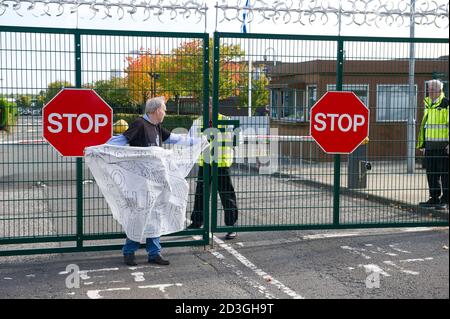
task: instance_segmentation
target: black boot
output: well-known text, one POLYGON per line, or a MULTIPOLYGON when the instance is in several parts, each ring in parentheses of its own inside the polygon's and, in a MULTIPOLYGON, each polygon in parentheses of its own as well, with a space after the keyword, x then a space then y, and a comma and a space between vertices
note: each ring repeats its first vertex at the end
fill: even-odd
POLYGON ((158 255, 152 258, 149 257, 148 262, 151 263, 161 265, 168 265, 171 263, 168 261, 169 260, 163 259, 161 255, 158 255))
POLYGON ((124 255, 124 263, 129 266, 136 266, 137 264, 135 260, 135 255, 134 253, 132 254, 128 254, 124 255))
POLYGON ((419 206, 424 207, 433 207, 440 204, 440 202, 439 198, 430 197, 428 201, 424 202, 420 202, 419 205, 419 206))

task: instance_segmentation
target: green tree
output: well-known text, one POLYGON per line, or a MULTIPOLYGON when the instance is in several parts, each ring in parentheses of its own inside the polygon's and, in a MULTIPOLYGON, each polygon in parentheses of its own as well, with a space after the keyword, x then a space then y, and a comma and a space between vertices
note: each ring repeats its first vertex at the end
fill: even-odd
POLYGON ((128 65, 124 71, 127 75, 125 79, 127 84, 131 100, 137 105, 144 105, 146 100, 150 97, 157 96, 165 96, 167 100, 169 97, 167 93, 166 77, 162 78, 161 75, 166 72, 163 65, 167 65, 163 62, 170 58, 157 52, 153 52, 150 50, 145 50, 141 48, 137 57, 130 57, 126 58, 128 65))
MULTIPOLYGON (((201 39, 184 43, 179 47, 172 50, 171 58, 165 61, 165 69, 169 71, 162 77, 162 83, 168 83, 167 89, 170 93, 170 96, 176 98, 180 96, 192 96, 200 100, 203 95, 203 48, 201 39)), ((234 95, 240 86, 241 72, 240 74, 241 64, 237 61, 245 55, 245 52, 241 49, 240 45, 234 45, 222 44, 220 47, 221 57, 219 64, 220 73, 219 86, 219 99, 223 99, 234 95)), ((209 49, 209 62, 210 69, 209 72, 209 82, 210 92, 212 91, 213 77, 213 42, 210 38, 209 49)))
POLYGON ((42 108, 45 103, 46 93, 45 91, 41 90, 37 96, 36 97, 36 107, 40 109, 42 108))
POLYGON ((27 95, 20 95, 16 98, 16 102, 17 108, 30 108, 32 105, 32 100, 31 96, 27 95))
POLYGON ((49 83, 47 90, 45 94, 45 97, 44 101, 46 105, 61 89, 69 87, 73 87, 73 86, 70 82, 64 81, 58 81, 60 80, 49 83))
POLYGON ((95 82, 91 84, 85 85, 86 88, 91 88, 95 90, 109 106, 113 109, 115 113, 136 113, 136 103, 134 103, 128 89, 127 83, 128 83, 126 79, 119 77, 114 77, 109 80, 100 80, 95 82))
MULTIPOLYGON (((252 78, 251 85, 252 83, 252 110, 254 114, 256 107, 265 106, 269 104, 269 90, 266 88, 269 83, 268 79, 264 73, 258 73, 258 78, 252 78)), ((242 90, 239 91, 239 97, 240 105, 247 107, 248 105, 248 66, 246 66, 244 71, 243 80, 245 83, 242 90)), ((263 66, 255 66, 254 70, 261 70, 263 66)))
MULTIPOLYGON (((203 67, 204 63, 203 44, 202 40, 193 40, 182 44, 166 55, 141 48, 137 57, 127 57, 128 65, 125 70, 130 97, 137 104, 143 104, 150 95, 163 96, 168 100, 173 100, 177 106, 181 97, 190 98, 192 103, 201 105, 203 94, 203 67)), ((243 83, 241 73, 242 63, 239 62, 245 54, 239 45, 221 44, 220 49, 221 54, 220 65, 219 98, 224 99, 233 96, 238 96, 243 83)), ((213 63, 209 63, 209 77, 210 95, 212 90, 213 70, 213 63)), ((212 39, 209 40, 210 54, 209 60, 212 61, 213 47, 212 39)))

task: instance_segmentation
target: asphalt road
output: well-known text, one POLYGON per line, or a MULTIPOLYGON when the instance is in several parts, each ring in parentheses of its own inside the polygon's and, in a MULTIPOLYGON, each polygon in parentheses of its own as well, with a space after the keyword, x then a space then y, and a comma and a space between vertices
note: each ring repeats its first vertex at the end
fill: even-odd
POLYGON ((131 299, 135 298, 166 299, 289 299, 342 298, 346 299, 401 298, 449 298, 449 257, 448 253, 449 237, 448 228, 414 228, 331 231, 299 231, 240 233, 235 240, 224 242, 220 233, 214 239, 214 246, 198 247, 164 248, 163 253, 172 263, 166 267, 147 264, 144 250, 139 251, 137 268, 123 265, 120 251, 30 256, 0 257, 0 298, 80 298, 87 299, 112 298, 131 299))

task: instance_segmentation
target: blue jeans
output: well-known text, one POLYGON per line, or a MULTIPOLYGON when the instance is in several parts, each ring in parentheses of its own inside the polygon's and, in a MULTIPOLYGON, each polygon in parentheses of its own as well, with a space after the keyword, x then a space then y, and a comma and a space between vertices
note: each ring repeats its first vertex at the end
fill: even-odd
MULTIPOLYGON (((147 238, 146 241, 146 249, 148 253, 149 257, 149 259, 152 259, 159 255, 161 250, 160 239, 160 237, 157 237, 153 238, 147 238)), ((139 249, 141 243, 133 241, 128 238, 127 238, 124 246, 122 250, 124 255, 132 254, 139 249)))

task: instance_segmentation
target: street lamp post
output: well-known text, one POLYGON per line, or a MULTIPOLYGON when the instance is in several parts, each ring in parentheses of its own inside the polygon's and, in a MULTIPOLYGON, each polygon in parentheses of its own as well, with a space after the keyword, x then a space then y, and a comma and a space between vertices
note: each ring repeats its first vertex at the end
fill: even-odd
POLYGON ((275 58, 276 52, 274 48, 273 47, 269 47, 267 48, 266 49, 264 55, 264 61, 267 62, 268 55, 267 52, 271 50, 272 52, 272 58, 273 66, 276 66, 276 62, 275 58))
POLYGON ((156 97, 156 79, 157 81, 160 77, 160 74, 152 71, 148 72, 149 76, 153 79, 152 88, 152 97, 156 97))

